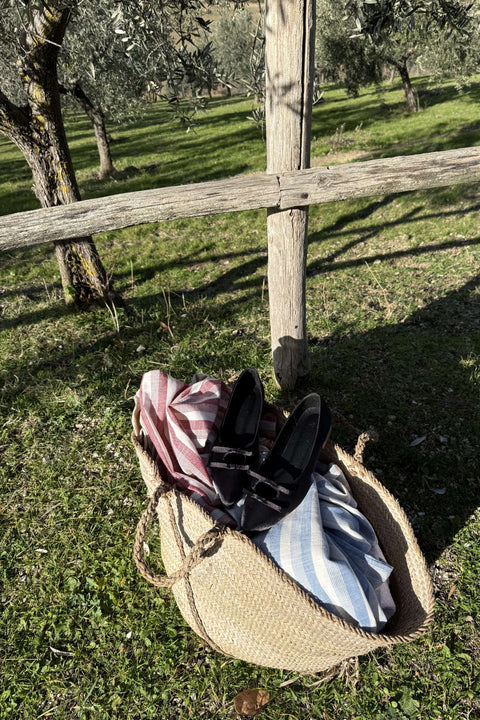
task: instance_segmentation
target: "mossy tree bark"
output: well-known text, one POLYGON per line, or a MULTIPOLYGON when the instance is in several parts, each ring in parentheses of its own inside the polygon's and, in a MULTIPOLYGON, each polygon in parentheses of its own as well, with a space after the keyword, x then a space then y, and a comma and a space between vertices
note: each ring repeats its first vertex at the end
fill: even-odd
MULTIPOLYGON (((69 21, 71 6, 66 1, 51 0, 32 12, 29 24, 25 29, 24 50, 18 61, 18 68, 27 99, 27 105, 20 107, 14 104, 0 91, 0 131, 18 146, 32 171, 35 193, 43 207, 72 203, 81 199, 66 137, 61 110, 57 68, 58 53, 69 21)), ((91 237, 81 237, 74 240, 56 242, 55 246, 66 302, 88 303, 94 301, 111 299, 112 293, 110 283, 91 237)))

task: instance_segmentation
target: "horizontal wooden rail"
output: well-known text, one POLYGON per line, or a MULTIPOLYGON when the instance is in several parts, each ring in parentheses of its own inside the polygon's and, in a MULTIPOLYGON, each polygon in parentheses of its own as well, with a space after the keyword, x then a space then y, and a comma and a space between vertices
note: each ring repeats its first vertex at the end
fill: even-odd
POLYGON ((277 207, 283 210, 290 208, 376 195, 380 195, 480 181, 480 148, 471 147, 462 149, 388 158, 327 167, 320 167, 286 173, 280 176, 264 173, 259 173, 200 183, 127 193, 81 201, 72 204, 16 213, 0 217, 0 251, 65 239, 70 239, 147 223, 245 210, 277 207))
POLYGON ((480 147, 467 148, 366 161, 329 167, 315 168, 289 174, 280 178, 280 208, 286 208, 306 204, 310 205, 376 195, 387 195, 401 192, 448 186, 463 183, 480 181, 480 147))

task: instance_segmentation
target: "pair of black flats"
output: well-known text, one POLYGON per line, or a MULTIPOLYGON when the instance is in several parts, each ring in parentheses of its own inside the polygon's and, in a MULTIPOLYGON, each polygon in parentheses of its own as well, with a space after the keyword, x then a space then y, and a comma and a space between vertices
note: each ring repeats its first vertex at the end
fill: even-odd
POLYGON ((239 528, 246 532, 256 532, 268 529, 295 509, 304 498, 310 486, 310 479, 320 450, 326 443, 330 434, 331 418, 329 410, 318 394, 311 393, 299 402, 281 429, 266 457, 260 462, 258 446, 258 433, 264 405, 264 394, 263 387, 257 372, 254 368, 248 368, 241 373, 236 382, 217 439, 217 443, 212 449, 208 466, 214 487, 224 505, 228 508, 244 498, 239 528))

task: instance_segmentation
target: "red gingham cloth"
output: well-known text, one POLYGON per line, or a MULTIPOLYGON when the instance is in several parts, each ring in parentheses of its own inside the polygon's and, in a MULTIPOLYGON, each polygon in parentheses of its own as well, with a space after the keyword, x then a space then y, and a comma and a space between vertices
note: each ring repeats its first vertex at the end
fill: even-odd
POLYGON ((153 370, 143 375, 140 388, 135 397, 135 402, 140 405, 140 417, 142 427, 151 440, 161 460, 175 481, 175 486, 184 492, 207 510, 213 519, 232 524, 232 518, 221 509, 219 500, 206 467, 210 451, 216 438, 227 406, 231 391, 221 380, 201 375, 194 376, 192 383, 189 385, 158 370, 153 370))

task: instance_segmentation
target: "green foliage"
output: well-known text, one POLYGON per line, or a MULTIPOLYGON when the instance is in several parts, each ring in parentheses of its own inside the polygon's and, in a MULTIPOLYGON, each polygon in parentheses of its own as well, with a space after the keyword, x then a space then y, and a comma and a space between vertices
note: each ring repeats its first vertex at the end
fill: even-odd
POLYGON ((478 71, 478 23, 473 23, 467 5, 457 1, 440 3, 380 0, 366 3, 347 0, 339 3, 328 0, 318 0, 317 5, 317 42, 316 55, 320 71, 325 73, 327 78, 344 82, 350 93, 355 94, 361 85, 380 81, 389 65, 405 79, 406 98, 412 110, 415 105, 409 95, 409 74, 413 67, 419 67, 425 72, 454 74, 464 84, 466 77, 478 71))
POLYGON ((315 57, 317 69, 321 79, 328 82, 340 82, 344 84, 350 94, 356 95, 362 85, 379 82, 382 74, 382 65, 373 45, 365 42, 363 38, 353 36, 351 29, 346 21, 344 4, 333 0, 317 0, 317 15, 315 57))
POLYGON ((423 16, 427 18, 430 25, 461 32, 465 32, 471 23, 472 17, 470 13, 473 3, 468 3, 461 0, 346 0, 346 9, 349 17, 354 21, 357 32, 366 34, 375 40, 391 32, 395 33, 413 30, 419 18, 423 16))
POLYGON ((232 8, 230 3, 224 3, 220 8, 216 19, 213 25, 213 48, 219 69, 219 74, 225 84, 234 86, 258 98, 263 97, 265 81, 264 74, 264 44, 263 15, 255 19, 249 8, 232 8))
MULTIPOLYGON (((208 61, 211 61, 210 45, 206 41, 210 24, 204 17, 210 3, 206 0, 174 0, 150 2, 143 0, 109 0, 77 2, 56 2, 55 7, 72 6, 66 36, 62 44, 59 62, 59 80, 68 90, 78 83, 96 108, 117 120, 129 118, 140 110, 146 93, 161 94, 174 98, 203 87, 206 82, 208 61)), ((1 89, 11 100, 18 102, 25 101, 16 61, 19 54, 25 51, 24 42, 25 30, 36 12, 44 5, 43 0, 23 4, 16 2, 7 3, 0 18, 0 68, 2 72, 1 89)))

